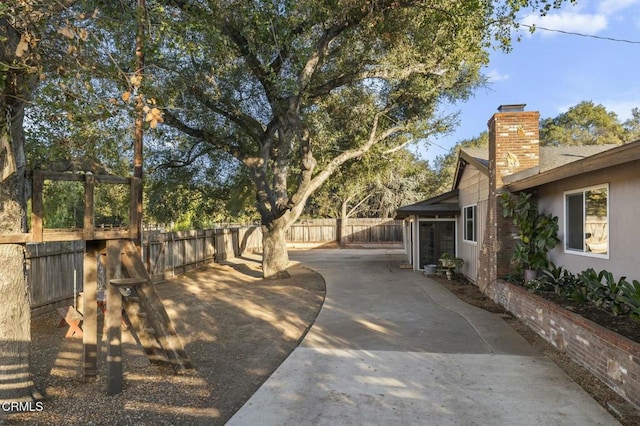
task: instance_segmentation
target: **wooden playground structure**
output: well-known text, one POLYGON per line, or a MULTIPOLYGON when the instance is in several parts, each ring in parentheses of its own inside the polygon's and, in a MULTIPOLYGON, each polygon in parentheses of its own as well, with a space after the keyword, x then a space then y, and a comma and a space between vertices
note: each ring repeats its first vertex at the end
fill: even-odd
POLYGON ((78 312, 73 305, 58 311, 70 328, 67 337, 77 334, 83 337, 83 376, 86 381, 95 378, 98 370, 98 323, 97 319, 99 307, 98 292, 98 262, 102 262, 106 272, 106 301, 105 322, 107 338, 107 394, 112 395, 121 393, 123 381, 121 334, 122 314, 124 310, 145 353, 152 363, 169 363, 178 372, 193 368, 165 309, 152 284, 151 278, 145 267, 135 242, 140 239, 139 223, 142 212, 138 197, 141 190, 140 178, 83 173, 47 172, 36 170, 33 174, 32 210, 30 232, 0 235, 0 244, 22 244, 55 241, 85 241, 83 272, 82 312, 78 312), (83 229, 44 229, 43 224, 44 211, 43 198, 44 180, 84 182, 84 206, 83 229), (128 185, 130 193, 129 216, 129 226, 115 229, 102 229, 95 226, 94 192, 97 184, 128 185))

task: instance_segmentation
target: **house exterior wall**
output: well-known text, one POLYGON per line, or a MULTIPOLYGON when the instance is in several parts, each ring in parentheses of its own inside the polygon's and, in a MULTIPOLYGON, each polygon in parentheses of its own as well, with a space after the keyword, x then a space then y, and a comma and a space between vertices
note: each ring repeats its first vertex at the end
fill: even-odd
POLYGON ((640 160, 623 165, 583 174, 542 186, 538 188, 538 205, 541 212, 552 214, 559 217, 559 236, 561 243, 549 253, 549 258, 555 265, 562 266, 576 274, 589 268, 593 268, 598 272, 604 269, 612 273, 616 279, 626 276, 629 281, 633 279, 640 280, 640 271, 638 264, 640 257, 640 224, 638 212, 640 208, 640 160), (607 183, 609 184, 608 200, 609 204, 609 254, 608 259, 564 252, 565 230, 564 203, 564 192, 607 183))
POLYGON ((465 260, 462 269, 462 273, 470 280, 477 283, 478 275, 478 266, 481 244, 484 238, 485 230, 487 208, 488 190, 488 177, 479 171, 471 165, 467 165, 463 172, 458 185, 459 193, 459 203, 461 208, 472 205, 477 205, 476 216, 476 243, 464 241, 464 224, 462 215, 457 221, 458 233, 458 240, 457 244, 458 250, 457 256, 465 260))

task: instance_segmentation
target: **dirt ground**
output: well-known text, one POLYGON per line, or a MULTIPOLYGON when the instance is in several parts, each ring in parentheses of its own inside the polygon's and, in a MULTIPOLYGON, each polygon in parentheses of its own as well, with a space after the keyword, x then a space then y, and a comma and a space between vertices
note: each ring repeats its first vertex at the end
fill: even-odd
POLYGON ((157 285, 156 290, 163 300, 195 369, 183 375, 175 375, 170 367, 151 365, 129 332, 123 331, 124 373, 124 389, 120 395, 106 396, 106 346, 102 340, 98 379, 85 384, 82 378, 82 339, 65 339, 66 328, 55 328, 59 318, 56 312, 32 320, 31 366, 36 387, 46 395, 43 412, 8 415, 4 424, 99 425, 222 425, 238 410, 298 344, 314 321, 324 300, 325 284, 321 275, 301 266, 295 266, 290 269, 291 278, 279 281, 263 280, 257 258, 234 259, 226 265, 213 264, 157 285))
MULTIPOLYGON (((214 264, 157 285, 156 289, 163 300, 195 369, 185 374, 175 376, 170 368, 151 364, 129 332, 123 331, 124 367, 124 388, 121 395, 106 396, 105 344, 101 345, 98 379, 87 383, 82 380, 81 339, 64 339, 66 328, 56 328, 59 317, 54 313, 35 318, 32 324, 32 345, 31 362, 34 381, 38 389, 45 394, 43 412, 14 414, 0 418, 0 424, 103 425, 222 425, 237 411, 298 344, 314 321, 324 300, 325 284, 320 275, 300 265, 290 268, 291 278, 280 281, 262 280, 257 256, 233 260, 224 265, 214 264)), ((640 417, 624 400, 593 376, 543 340, 479 291, 477 287, 464 282, 432 276, 464 301, 492 312, 505 314, 505 320, 542 352, 554 361, 601 404, 615 415, 625 426, 640 425, 640 417)))

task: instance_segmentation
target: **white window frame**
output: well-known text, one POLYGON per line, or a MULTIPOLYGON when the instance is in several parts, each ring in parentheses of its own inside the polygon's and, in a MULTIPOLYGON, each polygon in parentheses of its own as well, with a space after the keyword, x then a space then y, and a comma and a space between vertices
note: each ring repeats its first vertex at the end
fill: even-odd
POLYGON ((477 223, 477 204, 473 204, 471 205, 463 206, 463 210, 462 219, 463 227, 462 231, 463 237, 463 242, 471 244, 477 244, 477 234, 478 230, 477 223), (467 221, 468 223, 467 210, 469 208, 471 208, 473 212, 473 226, 472 239, 468 239, 467 230, 467 221))
POLYGON ((610 190, 609 183, 600 184, 566 191, 563 194, 564 233, 562 242, 564 253, 574 255, 590 257, 605 259, 609 259, 611 249, 609 229, 610 229, 610 190), (583 233, 586 226, 586 201, 585 192, 592 190, 597 190, 600 189, 605 189, 607 194, 606 219, 607 219, 606 228, 607 252, 606 254, 595 253, 587 251, 586 242, 583 246, 583 250, 573 249, 567 248, 568 232, 569 232, 568 225, 567 196, 577 194, 582 194, 582 198, 583 204, 582 208, 583 218, 583 233))

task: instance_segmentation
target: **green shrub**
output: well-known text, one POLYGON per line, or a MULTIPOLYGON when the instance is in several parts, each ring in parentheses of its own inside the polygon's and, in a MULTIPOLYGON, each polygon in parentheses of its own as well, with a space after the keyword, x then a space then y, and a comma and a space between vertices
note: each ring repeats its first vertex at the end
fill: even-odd
POLYGON ((597 272, 592 268, 587 269, 576 276, 561 266, 557 266, 550 262, 549 268, 542 270, 541 279, 545 284, 535 282, 527 287, 537 291, 547 291, 551 289, 560 296, 583 306, 589 304, 606 310, 614 315, 629 315, 634 318, 640 320, 640 282, 634 280, 630 284, 624 276, 616 280, 611 272, 604 270, 597 272))
POLYGON ((629 310, 629 315, 636 319, 640 320, 640 282, 636 280, 633 280, 632 283, 626 282, 623 284, 622 289, 623 294, 622 299, 624 303, 625 303, 629 310))
POLYGON ((535 200, 531 193, 522 192, 518 196, 505 192, 500 195, 500 200, 503 211, 503 216, 511 218, 513 223, 518 229, 518 238, 512 258, 519 268, 533 270, 540 270, 548 266, 547 253, 557 245, 560 241, 557 236, 558 230, 558 217, 538 212, 535 200))
POLYGON ((622 277, 616 281, 610 272, 603 270, 597 273, 591 267, 579 274, 580 280, 586 289, 587 299, 596 306, 601 307, 616 315, 622 314, 630 309, 625 302, 623 288, 627 284, 626 277, 622 277))
POLYGON ((542 278, 548 283, 548 287, 552 289, 555 293, 568 298, 572 293, 576 291, 576 287, 580 286, 580 282, 576 276, 562 266, 557 266, 551 262, 549 262, 549 269, 542 269, 542 278))

